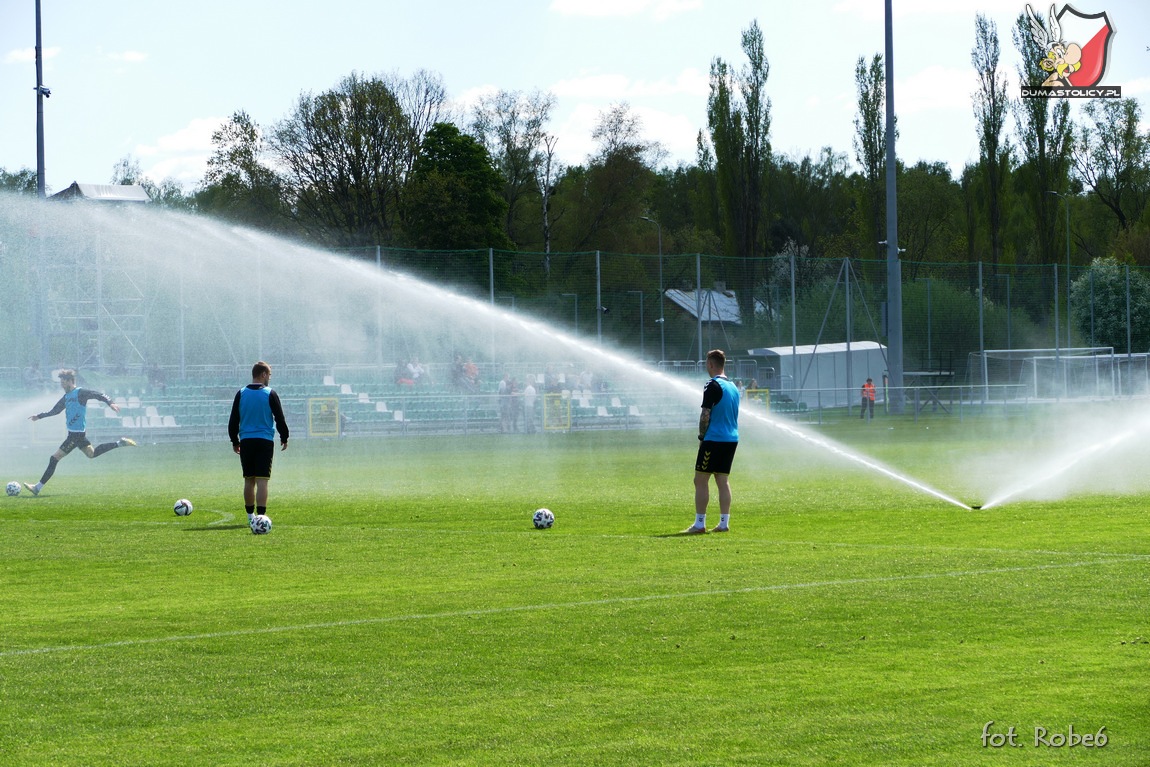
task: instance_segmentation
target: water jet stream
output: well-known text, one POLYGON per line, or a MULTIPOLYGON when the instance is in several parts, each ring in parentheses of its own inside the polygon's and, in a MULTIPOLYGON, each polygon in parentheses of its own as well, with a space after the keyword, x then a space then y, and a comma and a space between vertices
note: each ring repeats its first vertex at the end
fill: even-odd
POLYGON ((1139 433, 1136 429, 1131 428, 1085 448, 1076 448, 1074 454, 1049 466, 1046 470, 1027 479, 1001 494, 985 502, 981 508, 985 510, 1000 505, 1008 500, 1061 476, 1080 464, 1112 449, 1124 441, 1139 433))
MULTIPOLYGON (((669 393, 684 404, 684 425, 700 402, 704 375, 689 381, 638 363, 632 355, 561 330, 546 322, 361 259, 353 259, 209 219, 159 210, 45 203, 0 194, 0 252, 12 258, 11 271, 32 293, 76 277, 70 263, 103 270, 99 283, 108 301, 135 301, 147 315, 147 327, 125 344, 109 334, 92 366, 161 364, 180 369, 243 369, 257 358, 279 365, 372 367, 373 371, 417 355, 429 360, 449 360, 459 353, 488 357, 492 366, 558 364, 605 373, 612 384, 649 394, 669 393)), ((842 446, 747 404, 745 416, 834 456, 963 509, 967 504, 842 446)), ((70 366, 86 366, 76 350, 57 346, 49 354, 70 366)), ((0 338, 19 335, 13 314, 10 328, 0 324, 0 338)))

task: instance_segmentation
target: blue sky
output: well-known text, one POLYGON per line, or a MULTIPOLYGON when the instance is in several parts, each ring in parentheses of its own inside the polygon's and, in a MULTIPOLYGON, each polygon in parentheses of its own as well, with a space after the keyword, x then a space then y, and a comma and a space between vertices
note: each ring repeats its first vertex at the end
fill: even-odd
MULTIPOLYGON (((883 50, 883 0, 533 0, 462 1, 334 0, 324 3, 295 0, 199 0, 195 2, 42 0, 44 83, 53 90, 45 105, 47 184, 57 191, 76 181, 107 183, 118 160, 130 154, 154 181, 172 177, 190 189, 202 178, 212 131, 236 110, 244 109, 264 127, 287 117, 301 93, 326 91, 351 71, 408 75, 422 68, 439 73, 452 100, 462 112, 482 92, 500 89, 553 91, 558 101, 549 129, 559 137, 558 151, 564 163, 581 163, 594 148, 590 133, 600 113, 623 101, 642 119, 644 138, 661 142, 675 161, 693 162, 696 132, 705 127, 710 62, 717 56, 741 66, 740 34, 756 18, 764 32, 772 107, 772 143, 777 153, 815 156, 824 145, 853 158, 854 62, 883 50)), ((976 12, 984 13, 998 25, 1005 68, 1014 84, 1017 57, 1009 32, 1026 3, 1013 0, 894 0, 895 105, 900 123, 899 156, 906 161, 943 161, 956 171, 979 154, 970 98, 976 86, 970 62, 976 12)), ((0 0, 0 168, 35 167, 34 0, 0 0)), ((1083 13, 1107 11, 1116 29, 1105 84, 1120 85, 1150 112, 1150 4, 1135 0, 1076 0, 1072 5, 1083 13)), ((1045 15, 1050 3, 1034 7, 1045 15)))

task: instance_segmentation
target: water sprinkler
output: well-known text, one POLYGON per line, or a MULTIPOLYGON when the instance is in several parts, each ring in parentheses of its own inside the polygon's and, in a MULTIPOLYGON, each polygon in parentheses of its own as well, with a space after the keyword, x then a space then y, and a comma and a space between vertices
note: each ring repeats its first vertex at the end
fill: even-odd
POLYGON ((982 505, 971 505, 970 509, 975 510, 980 510, 982 509, 982 505))

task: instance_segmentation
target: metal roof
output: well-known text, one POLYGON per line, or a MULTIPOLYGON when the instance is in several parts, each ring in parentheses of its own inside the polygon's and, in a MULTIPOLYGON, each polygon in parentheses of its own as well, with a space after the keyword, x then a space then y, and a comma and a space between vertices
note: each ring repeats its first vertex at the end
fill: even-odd
POLYGON ((150 202, 150 198, 143 186, 133 185, 90 184, 76 182, 58 193, 51 195, 51 199, 69 200, 74 199, 81 199, 116 202, 150 202))
POLYGON ((697 317, 706 322, 718 322, 738 325, 742 324, 740 311, 734 291, 706 290, 698 291, 693 290, 669 289, 665 291, 666 297, 692 317, 697 317))

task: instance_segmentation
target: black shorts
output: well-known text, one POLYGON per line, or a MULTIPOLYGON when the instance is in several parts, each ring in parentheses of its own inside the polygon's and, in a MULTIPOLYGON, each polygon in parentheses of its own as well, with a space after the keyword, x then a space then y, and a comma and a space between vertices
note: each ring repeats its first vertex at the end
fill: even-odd
POLYGON ((696 471, 713 474, 730 474, 738 442, 725 442, 703 441, 699 447, 695 467, 696 471))
POLYGON ((68 455, 73 450, 78 448, 82 450, 91 444, 87 438, 85 432, 68 432, 68 436, 60 446, 59 451, 64 456, 68 455))
POLYGON ((245 478, 270 478, 275 450, 275 441, 259 438, 248 438, 240 440, 240 454, 242 473, 245 478))

